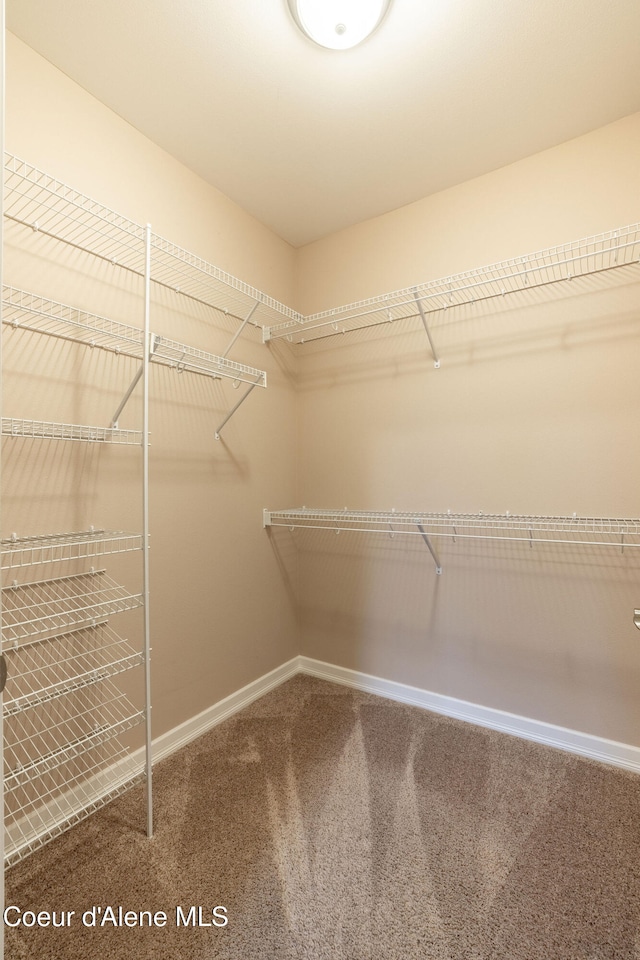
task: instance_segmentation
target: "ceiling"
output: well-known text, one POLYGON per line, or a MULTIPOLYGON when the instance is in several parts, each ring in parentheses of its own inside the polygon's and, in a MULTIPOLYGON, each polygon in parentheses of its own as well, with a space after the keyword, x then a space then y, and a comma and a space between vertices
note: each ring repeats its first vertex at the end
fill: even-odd
POLYGON ((282 0, 34 0, 7 0, 7 25, 10 30, 110 108, 296 247, 542 150, 640 110, 640 3, 636 0, 395 0, 379 31, 358 48, 341 52, 321 49, 300 34, 282 0))

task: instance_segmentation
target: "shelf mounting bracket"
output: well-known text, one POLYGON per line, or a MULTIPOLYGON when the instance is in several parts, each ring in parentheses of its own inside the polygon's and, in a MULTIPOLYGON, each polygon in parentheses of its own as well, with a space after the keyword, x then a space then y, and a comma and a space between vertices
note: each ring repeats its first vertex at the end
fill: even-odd
POLYGON ((261 380, 257 380, 256 382, 250 384, 248 388, 233 407, 227 414, 216 430, 214 436, 216 440, 220 440, 220 434, 223 428, 236 411, 247 398, 252 391, 258 384, 261 380))
POLYGON ((242 322, 240 326, 233 336, 227 347, 221 356, 226 359, 233 346, 251 319, 254 313, 259 305, 259 301, 256 301, 246 317, 242 322))
POLYGON ((416 521, 417 527, 421 534, 423 539, 429 550, 436 566, 436 574, 441 576, 442 568, 439 558, 430 538, 426 532, 422 523, 416 521))
MULTIPOLYGON (((132 394, 143 375, 144 369, 144 362, 135 375, 122 400, 112 418, 111 424, 111 428, 116 429, 118 428, 119 419, 124 409, 132 394)), ((151 335, 150 358, 151 359, 160 342, 161 337, 157 335, 151 335)))
POLYGON ((428 326, 424 310, 416 289, 414 289, 413 294, 416 301, 419 313, 424 326, 431 350, 434 361, 434 367, 439 370, 440 366, 440 361, 428 326))

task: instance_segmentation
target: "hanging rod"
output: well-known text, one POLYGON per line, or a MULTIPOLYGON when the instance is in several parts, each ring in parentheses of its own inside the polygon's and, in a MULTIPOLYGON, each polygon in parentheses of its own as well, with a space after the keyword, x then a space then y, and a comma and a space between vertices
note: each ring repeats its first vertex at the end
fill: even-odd
POLYGON ((299 344, 409 318, 420 316, 426 325, 425 314, 437 314, 440 322, 449 309, 510 294, 516 292, 602 272, 631 264, 640 259, 640 223, 635 223, 604 233, 508 260, 306 316, 298 321, 286 321, 265 329, 263 335, 265 341, 285 338, 299 344))
POLYGON ((621 550, 640 546, 640 519, 616 519, 569 516, 535 516, 504 514, 482 514, 379 512, 319 509, 303 507, 276 511, 263 510, 263 526, 284 526, 292 530, 296 528, 331 530, 335 532, 367 532, 392 536, 399 534, 422 537, 431 551, 438 573, 442 568, 431 542, 432 537, 444 537, 450 539, 503 540, 528 543, 532 548, 535 544, 548 543, 617 547, 621 550))

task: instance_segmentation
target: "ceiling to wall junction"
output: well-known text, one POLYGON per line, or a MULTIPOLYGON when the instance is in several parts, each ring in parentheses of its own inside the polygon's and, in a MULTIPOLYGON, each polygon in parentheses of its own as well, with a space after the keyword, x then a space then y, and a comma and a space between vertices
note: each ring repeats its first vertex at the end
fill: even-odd
POLYGON ((7 0, 7 27, 103 103, 296 247, 545 149, 640 110, 640 4, 635 0, 491 0, 396 0, 378 32, 357 49, 339 52, 319 48, 300 34, 282 0, 65 0, 7 0))

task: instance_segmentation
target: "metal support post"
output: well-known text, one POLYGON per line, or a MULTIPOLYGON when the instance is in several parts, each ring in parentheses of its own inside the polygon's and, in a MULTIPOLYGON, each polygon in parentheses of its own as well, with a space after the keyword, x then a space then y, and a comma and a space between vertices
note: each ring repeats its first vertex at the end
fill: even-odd
POLYGON ((143 495, 142 499, 143 515, 143 568, 144 630, 145 711, 146 775, 147 837, 153 836, 151 707, 150 645, 149 572, 149 365, 152 351, 156 347, 151 345, 150 320, 151 227, 147 223, 145 235, 145 268, 144 323, 143 384, 143 495))

